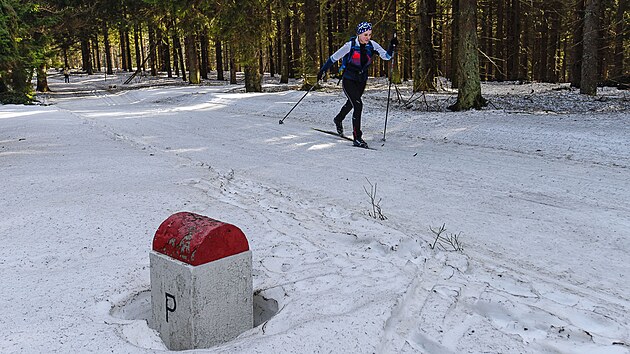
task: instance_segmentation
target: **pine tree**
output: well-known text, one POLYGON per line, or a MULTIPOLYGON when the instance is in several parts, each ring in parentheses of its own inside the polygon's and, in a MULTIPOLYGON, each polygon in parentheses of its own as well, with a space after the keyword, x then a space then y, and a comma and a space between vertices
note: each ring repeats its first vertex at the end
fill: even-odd
POLYGON ((588 95, 595 95, 597 90, 598 76, 598 53, 599 31, 599 8, 601 5, 601 0, 586 0, 585 4, 584 25, 584 45, 582 59, 581 78, 580 93, 588 95))
POLYGON ((488 104, 482 96, 479 69, 476 10, 476 0, 459 0, 459 15, 456 20, 458 24, 458 46, 457 67, 459 87, 457 101, 454 105, 448 108, 455 111, 467 110, 473 108, 480 109, 488 104))

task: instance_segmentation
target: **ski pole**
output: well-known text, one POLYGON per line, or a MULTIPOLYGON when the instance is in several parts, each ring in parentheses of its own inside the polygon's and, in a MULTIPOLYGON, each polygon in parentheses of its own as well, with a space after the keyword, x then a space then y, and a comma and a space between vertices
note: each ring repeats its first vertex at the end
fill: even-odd
MULTIPOLYGON (((384 131, 383 138, 380 140, 385 141, 386 141, 385 135, 386 135, 387 124, 388 118, 388 113, 390 102, 391 86, 392 82, 391 81, 391 76, 390 78, 388 90, 388 93, 386 113, 384 131)), ((392 64, 392 70, 393 68, 393 62, 392 64)))
MULTIPOLYGON (((392 78, 394 66, 395 45, 394 45, 392 53, 391 65, 390 68, 389 77, 388 94, 386 110, 385 124, 383 138, 380 140, 385 141, 386 141, 385 135, 386 135, 387 124, 388 118, 388 114, 390 102, 391 88, 392 82, 392 78)), ((393 37, 396 38, 396 32, 394 32, 393 37)))
POLYGON ((279 124, 283 124, 283 122, 289 115, 299 104, 306 96, 317 84, 318 82, 316 84, 311 86, 309 89, 301 98, 286 115, 280 120, 279 119, 279 124))

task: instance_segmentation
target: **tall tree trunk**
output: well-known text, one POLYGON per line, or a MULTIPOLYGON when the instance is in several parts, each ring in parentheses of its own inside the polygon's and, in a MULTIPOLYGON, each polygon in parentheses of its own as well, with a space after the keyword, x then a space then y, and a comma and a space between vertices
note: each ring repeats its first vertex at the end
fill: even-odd
POLYGON ((135 24, 134 29, 134 41, 136 65, 136 70, 140 70, 142 65, 143 60, 142 56, 142 52, 140 48, 140 37, 141 35, 140 30, 140 26, 139 24, 135 24))
POLYGON ((567 59, 568 55, 567 54, 569 50, 568 51, 568 46, 567 44, 568 40, 567 36, 563 36, 563 37, 561 41, 561 50, 563 54, 561 59, 560 80, 563 82, 568 82, 568 69, 567 71, 568 64, 567 66, 568 61, 567 59))
POLYGON ((93 39, 93 43, 94 55, 95 60, 94 60, 97 71, 100 72, 102 67, 101 64, 99 47, 98 36, 95 32, 93 39))
POLYGON ((140 47, 139 47, 141 59, 141 66, 143 71, 146 71, 146 63, 147 59, 145 55, 146 51, 145 52, 144 36, 142 32, 142 28, 141 24, 138 28, 139 32, 139 41, 140 47))
MULTIPOLYGON (((533 6, 533 1, 530 1, 518 6, 522 12, 520 16, 523 30, 520 35, 521 39, 520 44, 521 49, 518 56, 518 66, 516 70, 516 74, 512 80, 532 80, 534 73, 533 68, 533 64, 535 60, 534 51, 534 46, 536 42, 535 38, 536 32, 534 31, 535 15, 535 9, 533 6)), ((508 48, 508 54, 512 48, 508 48)), ((514 0, 518 2, 519 0, 514 0)))
POLYGON ((42 62, 37 69, 37 82, 36 91, 41 92, 49 92, 50 90, 48 86, 47 77, 47 66, 45 62, 42 62))
POLYGON ((300 25, 301 23, 299 14, 296 3, 293 3, 292 8, 293 15, 292 18, 291 34, 292 48, 292 62, 289 73, 290 77, 294 78, 298 75, 298 70, 302 68, 301 59, 302 53, 300 43, 301 38, 300 29, 300 25))
POLYGON ((110 75, 114 74, 113 73, 112 57, 110 41, 109 40, 109 33, 108 29, 107 22, 103 21, 103 25, 102 32, 103 30, 104 43, 105 55, 107 70, 106 68, 106 73, 110 75))
POLYGON ((430 37, 430 43, 431 47, 429 52, 426 53, 430 56, 426 59, 432 70, 427 78, 431 80, 431 85, 435 88, 435 79, 438 75, 438 65, 436 59, 436 52, 435 48, 437 48, 436 41, 436 28, 437 0, 426 0, 427 8, 428 22, 430 31, 426 32, 430 37))
POLYGON ((436 76, 436 67, 435 56, 433 46, 433 24, 436 6, 435 5, 435 0, 418 0, 417 4, 418 8, 418 17, 419 21, 417 25, 418 31, 417 42, 415 43, 416 49, 416 67, 414 73, 414 81, 413 92, 426 91, 436 91, 434 80, 436 76))
POLYGON ((612 75, 613 79, 619 79, 624 73, 624 40, 628 37, 629 27, 628 22, 624 20, 624 13, 628 10, 629 2, 626 0, 619 0, 615 18, 615 22, 614 55, 613 63, 614 62, 612 75))
POLYGON ((547 82, 558 83, 560 74, 559 69, 560 65, 559 61, 560 43, 560 11, 563 11, 563 6, 562 2, 558 0, 554 0, 551 4, 549 12, 551 24, 547 55, 548 53, 548 59, 547 82))
POLYGON ((217 80, 221 80, 221 81, 225 80, 224 77, 223 53, 222 46, 222 42, 219 40, 215 40, 216 63, 217 69, 217 80))
MULTIPOLYGON (((401 76, 399 64, 398 59, 400 56, 398 53, 400 49, 400 44, 395 50, 394 57, 391 64, 387 64, 389 68, 393 70, 389 75, 391 81, 395 84, 401 84, 401 76)), ((391 34, 388 34, 389 38, 392 38, 395 32, 398 37, 398 18, 397 14, 399 9, 399 5, 397 0, 393 0, 392 7, 393 8, 392 13, 392 26, 393 26, 391 34)))
POLYGON ((597 57, 598 59, 598 82, 605 81, 608 77, 608 72, 607 67, 610 60, 608 56, 609 56, 612 45, 607 29, 611 26, 607 22, 607 18, 604 13, 605 8, 605 4, 603 0, 599 0, 598 13, 597 11, 598 27, 599 32, 597 45, 598 49, 597 57))
POLYGON ((236 75, 237 72, 236 67, 235 56, 234 49, 232 45, 231 46, 230 44, 228 53, 229 57, 230 71, 230 84, 237 84, 237 80, 236 75))
MULTIPOLYGON (((274 55, 275 55, 273 47, 274 41, 274 34, 272 30, 267 37, 267 48, 269 71, 270 77, 275 77, 275 62, 274 55)), ((271 3, 270 1, 267 7, 267 18, 266 18, 269 28, 273 28, 274 24, 274 21, 271 3)))
POLYGON ((90 53, 93 69, 97 69, 94 71, 98 71, 98 67, 96 65, 97 61, 95 51, 96 53, 95 46, 98 43, 95 43, 93 38, 91 35, 88 40, 90 43, 90 53))
POLYGON ((119 44, 120 48, 121 64, 121 69, 124 71, 128 71, 127 63, 126 58, 127 49, 126 44, 124 38, 124 32, 122 28, 120 28, 118 32, 119 32, 119 44))
POLYGON ((346 22, 344 19, 344 14, 342 1, 335 1, 334 4, 334 12, 333 23, 335 27, 335 32, 339 33, 343 33, 346 30, 347 26, 346 22))
MULTIPOLYGON (((326 1, 327 7, 326 15, 327 31, 326 30, 327 37, 328 51, 328 55, 326 59, 332 55, 335 50, 334 44, 335 25, 333 15, 333 10, 332 1, 326 1)), ((329 72, 337 72, 338 68, 337 63, 334 63, 329 72)))
POLYGON ((507 39, 508 66, 507 70, 508 80, 514 81, 520 79, 520 65, 521 67, 520 58, 520 36, 521 32, 520 19, 520 0, 513 0, 509 12, 508 30, 507 39))
POLYGON ((447 12, 445 4, 439 3, 436 0, 436 10, 434 22, 434 31, 433 35, 435 48, 434 52, 436 56, 436 62, 437 74, 438 76, 443 75, 447 72, 447 62, 446 58, 447 48, 446 24, 447 12))
POLYGON ((127 61, 127 65, 128 71, 133 71, 132 59, 130 42, 130 38, 128 29, 124 29, 124 38, 126 49, 126 55, 124 59, 128 60, 127 61))
POLYGON ((581 76, 583 51, 584 49, 583 45, 584 33, 584 20, 585 0, 575 0, 574 20, 573 22, 575 26, 573 32, 573 47, 571 71, 570 75, 571 77, 571 86, 573 87, 580 88, 582 79, 581 76))
POLYGON ((176 35, 174 33, 172 36, 173 46, 172 44, 173 60, 173 67, 175 70, 175 76, 180 76, 179 61, 179 56, 176 39, 176 35))
POLYGON ((157 76, 157 67, 158 67, 156 51, 157 37, 154 29, 152 25, 149 25, 148 29, 149 41, 149 45, 150 49, 149 52, 150 68, 151 76, 157 76))
MULTIPOLYGON (((240 34, 241 38, 234 42, 235 46, 231 51, 236 51, 238 54, 239 65, 244 66, 245 86, 246 92, 262 92, 262 78, 260 65, 261 61, 262 45, 264 39, 261 35, 264 21, 260 18, 264 15, 265 8, 261 6, 263 4, 255 1, 248 9, 249 12, 259 15, 250 22, 246 29, 240 34)), ((289 41, 289 46, 292 44, 289 41)))
POLYGON ((542 16, 539 14, 538 3, 534 2, 532 8, 533 11, 527 13, 528 19, 528 25, 525 30, 528 35, 529 41, 529 46, 525 47, 525 53, 530 53, 531 63, 531 80, 540 80, 539 70, 540 66, 540 53, 542 30, 539 21, 542 16))
POLYGON ((497 18, 496 33, 495 37, 497 41, 496 50, 496 56, 498 59, 497 63, 498 67, 496 71, 495 79, 498 81, 504 81, 506 78, 506 67, 507 69, 505 54, 506 43, 505 34, 505 13, 504 0, 497 0, 497 18))
POLYGON ((172 79, 173 75, 171 61, 171 55, 170 44, 169 39, 167 34, 170 27, 167 23, 166 33, 160 26, 156 26, 156 35, 157 45, 156 54, 159 53, 158 66, 162 72, 167 72, 167 77, 172 79))
POLYGON ((317 0, 305 0, 304 8, 305 22, 305 50, 303 71, 306 75, 305 86, 303 89, 308 89, 315 84, 318 70, 318 64, 317 59, 318 55, 317 46, 317 20, 319 9, 318 10, 317 0))
POLYGON ((460 15, 460 0, 452 0, 452 15, 451 48, 451 73, 450 78, 452 83, 451 88, 459 88, 460 82, 460 76, 458 64, 459 50, 459 43, 460 21, 459 19, 460 15))
POLYGON ((271 38, 267 48, 268 52, 269 68, 270 77, 275 77, 275 72, 276 70, 274 57, 275 55, 273 48, 273 41, 271 38))
POLYGON ((403 20, 404 26, 404 40, 399 49, 399 53, 404 54, 402 55, 403 65, 403 80, 405 81, 409 80, 412 76, 412 47, 411 18, 411 7, 410 2, 413 0, 404 0, 404 13, 405 15, 403 20))
POLYGON ((588 95, 595 95, 597 91, 598 75, 598 50, 600 21, 599 20, 599 8, 601 5, 601 0, 586 0, 585 4, 584 23, 584 46, 582 59, 582 63, 580 93, 588 95))
POLYGON ((291 67, 292 61, 292 57, 291 53, 292 49, 291 34, 291 30, 290 26, 291 22, 289 15, 288 14, 284 16, 284 20, 282 28, 282 41, 283 45, 282 58, 282 70, 280 82, 283 83, 288 83, 289 77, 292 77, 292 71, 291 67))
POLYGON ((480 5, 477 6, 480 7, 481 19, 480 46, 480 50, 484 55, 480 56, 481 79, 483 81, 490 81, 491 65, 490 61, 488 58, 492 56, 490 51, 491 45, 491 31, 492 27, 491 8, 492 4, 489 3, 489 0, 479 1, 480 5))
MULTIPOLYGON (((63 54, 64 64, 64 68, 69 68, 68 58, 67 51, 68 48, 67 47, 63 47, 63 54)), ((2 82, 1 79, 0 82, 2 82)))
POLYGON ((207 31, 206 29, 200 37, 200 47, 201 51, 200 55, 201 57, 200 74, 202 79, 208 79, 208 73, 211 69, 210 70, 209 55, 209 39, 207 35, 207 31))
MULTIPOLYGON (((176 60, 179 65, 177 68, 178 75, 179 75, 179 71, 181 71, 182 80, 187 81, 186 71, 183 53, 181 42, 179 37, 176 33, 175 35, 174 33, 173 38, 174 56, 178 59, 176 60)), ((176 31, 176 29, 173 30, 176 31)))
POLYGON ((275 39, 275 48, 276 48, 275 52, 276 72, 280 75, 281 83, 283 72, 283 49, 282 42, 283 44, 282 37, 282 26, 283 20, 282 22, 278 17, 275 21, 275 30, 276 34, 275 39))
POLYGON ((467 110, 473 108, 480 109, 488 104, 481 94, 481 87, 479 69, 478 41, 477 36, 476 5, 476 0, 459 0, 459 14, 458 18, 459 28, 459 43, 457 63, 460 78, 457 102, 448 108, 455 111, 467 110))
POLYGON ((197 50, 197 36, 193 33, 189 33, 189 35, 185 37, 186 57, 188 61, 189 79, 189 83, 194 84, 198 84, 201 82, 200 77, 200 73, 199 56, 197 50))
POLYGON ((93 70, 92 66, 90 45, 89 39, 85 38, 81 39, 82 62, 83 69, 88 75, 92 75, 93 74, 93 70))
MULTIPOLYGON (((151 54, 150 53, 152 49, 155 51, 156 70, 160 72, 167 72, 167 60, 170 60, 170 56, 169 49, 164 48, 168 46, 168 40, 166 35, 163 29, 159 26, 155 26, 154 30, 155 42, 149 41, 149 50, 147 54, 150 59, 151 54)), ((150 31, 153 24, 149 23, 147 26, 150 31)), ((143 70, 146 70, 144 64, 143 65, 143 70)))
POLYGON ((487 40, 486 38, 487 48, 487 54, 490 59, 488 59, 488 74, 487 76, 488 80, 495 80, 496 62, 491 58, 496 58, 495 51, 495 40, 493 36, 494 18, 495 17, 494 12, 495 9, 492 2, 489 0, 488 12, 489 10, 488 19, 488 29, 486 30, 487 40))
POLYGON ((544 0, 539 3, 541 9, 538 13, 540 17, 537 19, 538 27, 536 31, 538 40, 536 41, 537 47, 537 64, 535 72, 537 73, 536 79, 540 81, 546 82, 546 76, 548 65, 547 61, 548 57, 547 52, 549 37, 549 33, 546 9, 548 0, 544 0))

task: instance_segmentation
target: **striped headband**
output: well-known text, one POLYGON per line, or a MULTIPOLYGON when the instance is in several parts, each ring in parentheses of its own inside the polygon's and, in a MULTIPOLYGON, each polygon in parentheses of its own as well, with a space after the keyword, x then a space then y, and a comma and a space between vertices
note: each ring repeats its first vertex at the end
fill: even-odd
POLYGON ((369 30, 372 30, 372 24, 368 22, 362 22, 357 26, 356 31, 357 35, 359 35, 369 30))

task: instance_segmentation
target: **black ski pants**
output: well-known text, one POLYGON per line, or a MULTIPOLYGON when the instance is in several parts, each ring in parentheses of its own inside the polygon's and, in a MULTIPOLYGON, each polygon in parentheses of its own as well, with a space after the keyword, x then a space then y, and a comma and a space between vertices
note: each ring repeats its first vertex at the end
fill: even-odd
POLYGON ((348 100, 341 109, 337 116, 335 117, 335 121, 339 122, 343 121, 348 113, 353 110, 352 120, 353 128, 353 136, 356 140, 362 138, 361 123, 362 108, 363 106, 361 98, 364 92, 366 85, 366 81, 358 81, 342 78, 342 84, 343 90, 348 100))

